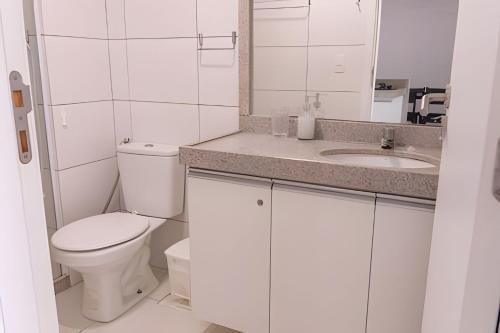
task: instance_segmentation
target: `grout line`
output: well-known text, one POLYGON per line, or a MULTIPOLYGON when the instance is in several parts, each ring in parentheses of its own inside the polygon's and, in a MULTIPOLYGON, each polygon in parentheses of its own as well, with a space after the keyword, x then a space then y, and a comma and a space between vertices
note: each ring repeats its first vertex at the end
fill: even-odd
MULTIPOLYGON (((198 45, 199 41, 197 41, 196 48, 197 49, 196 54, 197 55, 196 59, 197 63, 196 62, 197 76, 197 94, 198 100, 197 98, 198 106, 197 105, 198 112, 198 142, 201 142, 201 109, 199 104, 200 102, 200 71, 201 53, 198 49, 198 45)), ((198 18, 198 0, 196 0, 195 5, 196 28, 196 32, 198 36, 199 32, 198 18)))
POLYGON ((46 37, 51 37, 68 38, 77 39, 96 40, 105 41, 109 40, 107 38, 95 37, 77 36, 60 35, 56 34, 43 34, 42 32, 41 36, 46 37))
POLYGON ((128 37, 127 31, 126 10, 126 1, 122 0, 123 4, 123 23, 124 27, 126 56, 127 76, 127 91, 129 100, 128 101, 128 108, 130 124, 130 129, 129 127, 131 139, 130 140, 134 141, 133 125, 132 108, 130 97, 131 96, 130 81, 130 67, 129 60, 128 37))
POLYGON ((358 94, 362 93, 360 91, 340 90, 329 91, 312 89, 308 90, 292 90, 272 89, 253 89, 254 92, 308 92, 306 91, 313 92, 332 93, 349 93, 358 94))
POLYGON ((310 26, 311 22, 310 18, 311 14, 311 8, 309 5, 308 9, 307 20, 307 36, 306 55, 306 73, 305 82, 306 92, 305 90, 306 99, 309 92, 309 86, 308 82, 309 76, 309 56, 310 36, 310 26))
MULTIPOLYGON (((159 304, 169 296, 173 294, 170 291, 168 294, 163 297, 159 300, 154 300, 156 299, 150 298, 150 299, 156 302, 156 304, 159 304)), ((148 295, 147 298, 149 298, 149 297, 148 295)))
MULTIPOLYGON (((318 44, 316 45, 258 45, 253 47, 258 48, 307 48, 326 47, 355 47, 364 46, 367 44, 318 44)), ((308 40, 309 38, 309 31, 308 33, 308 40)))
POLYGON ((117 155, 113 155, 113 156, 89 162, 77 165, 62 169, 55 169, 56 172, 60 172, 65 171, 79 167, 89 165, 91 164, 105 161, 110 160, 117 157, 115 156, 117 155))
MULTIPOLYGON (((105 0, 104 5, 106 20, 107 45, 108 53, 109 76, 110 80, 110 84, 112 100, 113 100, 114 96, 114 89, 112 71, 112 65, 110 48, 109 33, 109 26, 108 15, 107 0, 105 0)), ((113 101, 112 101, 113 123, 113 134, 115 145, 117 141, 116 128, 116 121, 115 106, 113 101)), ((118 196, 118 201, 120 206, 120 201, 118 196)))
POLYGON ((109 102, 113 102, 113 99, 107 99, 103 100, 86 101, 76 102, 64 103, 52 104, 48 104, 49 108, 50 107, 66 106, 73 105, 85 104, 94 103, 109 102))

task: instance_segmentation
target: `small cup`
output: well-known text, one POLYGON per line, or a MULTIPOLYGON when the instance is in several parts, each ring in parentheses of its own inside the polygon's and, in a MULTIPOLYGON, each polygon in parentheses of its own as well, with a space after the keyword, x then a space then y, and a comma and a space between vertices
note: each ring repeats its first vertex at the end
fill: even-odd
POLYGON ((288 108, 280 108, 282 109, 277 109, 273 110, 272 115, 272 134, 275 136, 288 136, 289 126, 289 115, 288 108))

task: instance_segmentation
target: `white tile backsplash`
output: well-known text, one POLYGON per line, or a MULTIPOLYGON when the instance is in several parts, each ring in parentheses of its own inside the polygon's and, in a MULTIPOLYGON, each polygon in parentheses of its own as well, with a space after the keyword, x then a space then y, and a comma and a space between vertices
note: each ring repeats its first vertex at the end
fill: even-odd
POLYGON ((161 38, 184 37, 196 37, 196 0, 127 0, 125 3, 125 10, 127 38, 161 38))
POLYGON ((125 0, 106 0, 107 23, 108 33, 110 39, 126 39, 125 14, 125 0))
POLYGON ((238 16, 239 0, 197 0, 197 9, 198 31, 205 36, 231 36, 233 31, 238 32, 238 16))
POLYGON ((258 90, 253 92, 253 114, 267 116, 272 115, 274 112, 279 111, 283 108, 288 108, 289 116, 298 116, 302 110, 305 101, 306 91, 270 91, 258 90))
MULTIPOLYGON (((62 206, 64 224, 66 225, 77 220, 99 214, 101 213, 106 203, 117 176, 118 171, 116 157, 61 171, 58 172, 59 176, 62 206)), ((111 204, 109 211, 114 211, 118 209, 118 197, 115 193, 114 199, 111 204)))
POLYGON ((207 106, 200 105, 200 140, 205 141, 209 140, 236 132, 239 128, 239 108, 235 107, 207 106))
POLYGON ((276 10, 258 10, 254 11, 253 24, 253 42, 254 46, 307 46, 308 40, 309 9, 304 7, 302 8, 291 8, 276 10))
MULTIPOLYGON (((238 44, 234 50, 227 50, 213 51, 207 50, 198 52, 199 62, 199 104, 215 105, 238 106, 239 102, 239 67, 238 44)), ((231 47, 232 43, 232 38, 224 37, 218 38, 205 38, 204 47, 213 48, 224 48, 231 47)))
POLYGON ((368 80, 370 68, 365 64, 366 58, 364 55, 364 46, 327 46, 323 47, 309 47, 308 89, 320 91, 337 91, 360 92, 364 81, 368 80), (340 72, 336 65, 342 58, 344 70, 340 72), (364 70, 366 71, 366 76, 362 75, 364 70))
POLYGON ((115 144, 113 104, 110 100, 105 102, 88 103, 65 105, 61 105, 52 107, 58 164, 56 168, 60 170, 112 157, 116 154, 115 144))
POLYGON ((38 32, 48 35, 71 36, 77 37, 100 38, 107 39, 106 13, 105 2, 101 0, 40 0, 43 20, 43 31, 38 32))
POLYGON ((116 146, 126 138, 132 139, 132 131, 130 103, 129 101, 114 101, 115 132, 116 142, 116 146))
POLYGON ((127 42, 124 40, 109 40, 109 51, 110 59, 111 75, 112 91, 113 99, 118 99, 127 100, 130 98, 129 89, 128 71, 127 56, 127 42))
POLYGON ((307 55, 307 47, 259 47, 254 49, 254 89, 289 90, 306 90, 307 55))
POLYGON ((108 41, 91 39, 57 37, 45 36, 45 45, 49 75, 49 79, 52 104, 63 104, 90 101, 111 100, 111 90, 108 47, 108 41))
POLYGON ((199 126, 198 105, 190 105, 163 103, 137 102, 131 102, 133 140, 137 142, 144 142, 165 143, 173 145, 182 145, 196 143, 199 139, 199 126))
POLYGON ((129 76, 130 84, 130 94, 131 100, 198 104, 197 57, 197 40, 193 38, 183 38, 181 39, 163 39, 129 40, 128 45, 129 76))
MULTIPOLYGON (((320 99, 322 105, 321 110, 321 114, 317 115, 319 118, 323 118, 341 120, 362 120, 361 94, 357 92, 321 92, 320 99)), ((308 91, 308 95, 315 95, 317 91, 308 91)))

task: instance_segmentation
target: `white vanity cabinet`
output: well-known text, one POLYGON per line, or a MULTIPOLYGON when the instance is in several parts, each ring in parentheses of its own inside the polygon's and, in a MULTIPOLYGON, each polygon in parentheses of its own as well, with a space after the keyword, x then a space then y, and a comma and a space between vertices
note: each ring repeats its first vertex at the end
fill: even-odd
POLYGON ((371 250, 375 203, 375 195, 355 195, 332 191, 310 189, 292 186, 274 185, 273 190, 271 265, 271 292, 270 333, 336 332, 365 333, 369 283, 371 250))
POLYGON ((247 333, 300 333, 307 332, 324 333, 338 332, 361 333, 419 333, 421 326, 434 213, 432 202, 290 182, 191 170, 189 176, 189 207, 191 250, 191 291, 193 312, 198 318, 247 333))
POLYGON ((201 319, 247 333, 266 333, 269 329, 270 241, 271 215, 271 182, 248 179, 242 179, 213 175, 204 175, 190 172, 189 181, 189 209, 191 248, 191 282, 192 306, 194 314, 201 319))
POLYGON ((367 333, 420 333, 423 313, 427 273, 433 227, 434 211, 434 206, 413 203, 396 200, 377 198, 375 221, 369 303, 368 312, 367 333))

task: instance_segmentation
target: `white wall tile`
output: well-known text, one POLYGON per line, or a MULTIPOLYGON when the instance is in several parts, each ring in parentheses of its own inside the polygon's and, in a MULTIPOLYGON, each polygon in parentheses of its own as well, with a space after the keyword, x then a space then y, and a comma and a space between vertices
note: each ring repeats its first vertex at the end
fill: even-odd
MULTIPOLYGON (((319 118, 323 118, 341 120, 363 120, 361 104, 361 94, 356 92, 321 92, 320 100, 322 104, 321 110, 321 114, 318 115, 319 118)), ((315 95, 316 91, 309 91, 308 95, 315 95)))
POLYGON ((206 141, 239 131, 239 108, 235 107, 205 106, 200 106, 200 141, 206 141))
POLYGON ((129 91, 128 69, 127 58, 127 45, 125 40, 109 40, 109 50, 111 70, 111 78, 113 99, 119 99, 128 100, 130 96, 129 91))
POLYGON ((308 36, 309 12, 308 8, 289 8, 278 10, 258 10, 254 11, 253 26, 253 42, 254 46, 306 46, 308 41, 308 36))
POLYGON ((197 63, 197 40, 193 38, 188 39, 169 39, 137 40, 128 40, 128 47, 129 75, 130 83, 130 94, 131 100, 198 104, 197 63))
POLYGON ((368 20, 367 15, 375 15, 374 11, 368 10, 363 2, 361 2, 362 9, 366 10, 359 10, 355 2, 350 0, 339 0, 335 1, 329 0, 315 0, 313 5, 310 8, 310 45, 347 45, 364 44, 367 42, 368 30, 367 23, 374 20, 368 20))
POLYGON ((147 142, 164 143, 174 145, 180 145, 196 143, 199 139, 199 121, 198 106, 177 104, 161 103, 131 102, 133 140, 137 142, 147 142))
POLYGON ((114 39, 123 39, 126 37, 125 18, 125 0, 106 0, 107 22, 109 38, 114 39))
POLYGON ((366 58, 364 52, 364 46, 326 46, 322 47, 309 47, 309 54, 308 85, 308 90, 325 91, 348 91, 361 92, 363 83, 369 76, 369 72, 371 69, 366 66, 366 58), (339 56, 343 56, 345 71, 341 73, 336 72, 336 63, 339 56))
POLYGON ((180 37, 196 37, 196 0, 127 0, 125 4, 126 28, 128 38, 157 38, 180 37))
POLYGON ((42 33, 50 35, 71 36, 97 38, 107 38, 106 13, 105 2, 101 0, 41 0, 41 5, 43 18, 44 30, 42 33))
POLYGON ((234 30, 238 33, 238 4, 239 0, 198 0, 197 3, 198 8, 197 12, 198 20, 198 31, 206 36, 230 36, 234 30))
POLYGON ((115 130, 116 144, 117 146, 123 139, 128 138, 132 139, 132 130, 131 119, 130 102, 128 101, 114 101, 115 130))
POLYGON ((103 102, 77 104, 54 106, 53 110, 54 128, 58 162, 57 169, 59 170, 111 157, 116 154, 115 143, 114 129, 113 106, 111 101, 103 102))
POLYGON ((57 37, 44 37, 46 49, 52 104, 59 104, 89 101, 110 100, 111 96, 110 71, 109 66, 108 41, 103 40, 57 37))
MULTIPOLYGON (((202 104, 214 105, 239 106, 239 67, 238 46, 237 44, 235 50, 208 51, 199 51, 199 103, 202 104)), ((204 47, 215 48, 231 47, 232 43, 232 38, 205 38, 204 47)))
MULTIPOLYGON (((64 223, 66 225, 77 220, 99 214, 102 212, 117 176, 118 172, 116 158, 113 158, 65 170, 59 172, 60 185, 62 201, 62 207, 64 223)), ((118 200, 113 200, 109 211, 117 210, 118 206, 118 200)), ((115 195, 115 198, 119 197, 115 195)))
POLYGON ((171 220, 167 220, 165 223, 153 232, 150 243, 151 251, 151 255, 150 264, 156 267, 167 269, 167 261, 164 252, 168 248, 181 240, 188 237, 188 224, 184 222, 180 222, 171 220))
POLYGON ((306 90, 307 47, 260 47, 254 49, 254 89, 292 90, 306 90))
POLYGON ((253 114, 258 115, 263 115, 268 116, 274 114, 272 113, 285 107, 289 109, 289 115, 294 116, 299 115, 304 104, 306 93, 305 91, 261 91, 253 91, 253 114))

